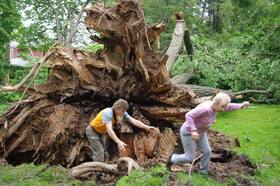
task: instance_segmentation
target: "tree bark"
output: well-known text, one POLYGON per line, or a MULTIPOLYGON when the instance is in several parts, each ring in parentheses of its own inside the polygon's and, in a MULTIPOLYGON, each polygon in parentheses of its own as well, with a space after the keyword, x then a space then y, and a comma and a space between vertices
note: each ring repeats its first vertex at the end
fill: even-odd
POLYGON ((176 15, 176 25, 173 34, 171 42, 169 47, 167 51, 166 50, 166 55, 168 55, 168 60, 166 64, 166 69, 167 67, 168 72, 171 72, 172 65, 175 61, 178 55, 183 43, 186 26, 185 22, 183 18, 183 15, 180 15, 178 12, 176 15))

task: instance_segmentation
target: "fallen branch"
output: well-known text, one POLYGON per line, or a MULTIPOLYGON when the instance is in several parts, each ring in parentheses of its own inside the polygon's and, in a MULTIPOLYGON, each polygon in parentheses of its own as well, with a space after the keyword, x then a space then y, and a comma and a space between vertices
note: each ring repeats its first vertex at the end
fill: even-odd
POLYGON ((251 93, 252 94, 267 94, 270 92, 267 90, 246 90, 242 91, 232 93, 235 95, 235 96, 245 94, 251 93))
POLYGON ((23 86, 25 82, 29 80, 32 75, 38 71, 39 71, 42 66, 54 52, 53 50, 49 50, 39 62, 35 64, 27 75, 28 76, 25 76, 21 82, 14 86, 8 86, 0 87, 0 92, 5 92, 16 91, 21 87, 23 86))
POLYGON ((198 159, 202 157, 202 154, 201 154, 196 158, 194 159, 190 167, 189 172, 189 176, 191 179, 191 174, 192 168, 194 164, 198 159))
POLYGON ((76 178, 82 176, 82 175, 87 173, 96 171, 99 172, 107 172, 117 174, 117 164, 109 164, 101 162, 87 162, 72 168, 71 171, 71 176, 76 177, 76 178))
POLYGON ((35 113, 42 108, 45 107, 52 105, 52 103, 44 103, 46 104, 39 105, 39 104, 31 109, 30 110, 27 106, 24 110, 24 114, 23 112, 22 115, 17 115, 21 117, 18 117, 16 123, 8 130, 6 135, 5 136, 6 140, 7 139, 22 125, 27 117, 32 113, 35 113))
POLYGON ((16 149, 14 148, 18 148, 16 147, 23 142, 27 137, 28 131, 28 129, 26 129, 16 141, 9 147, 4 155, 4 159, 5 158, 14 150, 16 149))
MULTIPOLYGON (((118 169, 118 165, 116 164, 109 164, 101 162, 87 162, 72 168, 70 172, 71 176, 75 177, 77 178, 82 176, 91 172, 99 172, 108 173, 116 175, 120 175, 120 171, 118 169)), ((119 161, 123 161, 127 163, 128 165, 128 173, 129 175, 132 170, 133 169, 138 169, 141 167, 131 158, 127 157, 123 157, 118 160, 119 161)))
POLYGON ((145 79, 148 81, 149 81, 149 77, 150 79, 147 69, 145 67, 141 58, 138 59, 138 60, 143 70, 145 75, 145 79))
POLYGON ((14 119, 15 122, 16 120, 16 123, 8 130, 6 134, 3 135, 4 138, 7 139, 20 127, 24 120, 30 113, 29 110, 30 112, 30 107, 25 107, 14 119))
POLYGON ((68 168, 72 165, 74 161, 82 146, 82 142, 80 140, 73 148, 68 159, 67 160, 67 168, 68 168))

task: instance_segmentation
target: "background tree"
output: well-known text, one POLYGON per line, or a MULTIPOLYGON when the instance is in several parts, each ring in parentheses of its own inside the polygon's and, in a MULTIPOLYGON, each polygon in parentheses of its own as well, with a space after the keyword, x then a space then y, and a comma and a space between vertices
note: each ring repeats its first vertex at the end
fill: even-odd
MULTIPOLYGON (((268 89, 271 93, 265 101, 280 101, 280 83, 279 75, 280 57, 279 52, 280 46, 279 41, 280 31, 279 18, 280 6, 279 1, 264 1, 258 0, 254 1, 246 0, 239 1, 227 0, 197 0, 195 1, 188 1, 185 11, 185 19, 191 32, 192 40, 195 51, 194 60, 191 62, 185 54, 181 54, 174 66, 173 71, 174 74, 190 72, 195 72, 198 78, 193 83, 225 89, 232 89, 236 91, 247 89, 268 89)), ((257 99, 264 99, 260 97, 257 99)))
POLYGON ((78 29, 82 22, 85 8, 92 0, 22 0, 19 5, 22 12, 24 16, 23 20, 29 22, 29 25, 27 27, 23 27, 19 30, 18 39, 22 45, 36 47, 40 49, 45 51, 49 47, 53 41, 57 40, 60 44, 67 47, 71 47, 76 38, 78 29))
POLYGON ((9 75, 9 62, 8 64, 9 59, 9 55, 7 54, 9 49, 9 43, 12 37, 12 35, 14 31, 20 24, 20 20, 17 8, 17 5, 16 0, 1 0, 0 3, 0 80, 4 82, 5 84, 8 83, 9 75))

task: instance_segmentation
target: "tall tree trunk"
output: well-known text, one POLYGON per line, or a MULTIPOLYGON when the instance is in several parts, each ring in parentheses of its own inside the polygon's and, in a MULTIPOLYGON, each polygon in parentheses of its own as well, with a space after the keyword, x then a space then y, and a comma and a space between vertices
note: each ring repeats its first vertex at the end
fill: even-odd
POLYGON ((204 19, 205 11, 206 11, 206 7, 207 3, 206 0, 203 0, 201 1, 202 5, 201 4, 198 6, 202 6, 201 17, 202 21, 204 19))
MULTIPOLYGON (((4 65, 8 67, 10 63, 10 41, 6 46, 6 60, 7 58, 6 63, 8 64, 4 65)), ((4 85, 8 85, 10 80, 9 68, 7 68, 6 71, 4 79, 4 85)))
POLYGON ((222 3, 218 0, 216 3, 216 8, 213 12, 213 21, 212 26, 214 31, 220 33, 222 32, 222 21, 220 9, 220 3, 222 3))
POLYGON ((63 43, 64 39, 63 41, 63 34, 61 32, 61 27, 60 23, 61 21, 59 17, 58 12, 56 9, 56 7, 54 7, 54 2, 52 0, 48 0, 48 3, 53 12, 54 16, 55 14, 56 29, 57 38, 60 43, 63 43))
POLYGON ((168 72, 172 72, 171 71, 172 66, 176 59, 182 46, 184 39, 184 37, 186 26, 185 22, 182 15, 178 13, 176 13, 176 24, 173 32, 172 39, 170 43, 169 47, 165 54, 169 57, 168 58, 166 65, 168 72))
POLYGON ((81 19, 87 5, 89 4, 90 0, 87 0, 82 6, 82 7, 78 15, 77 20, 76 20, 74 25, 68 30, 70 30, 69 35, 65 43, 65 46, 69 48, 69 46, 70 48, 73 42, 73 39, 78 30, 78 27, 81 22, 81 19))

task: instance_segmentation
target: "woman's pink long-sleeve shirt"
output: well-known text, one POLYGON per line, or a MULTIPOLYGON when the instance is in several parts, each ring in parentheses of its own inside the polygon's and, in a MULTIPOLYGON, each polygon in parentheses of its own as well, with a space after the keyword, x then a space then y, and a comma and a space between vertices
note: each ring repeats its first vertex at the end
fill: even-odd
MULTIPOLYGON (((187 129, 189 132, 196 131, 203 132, 210 128, 213 123, 215 122, 217 113, 211 107, 213 103, 212 101, 207 101, 200 104, 190 111, 186 113, 185 117, 186 119, 185 123, 183 124, 187 129)), ((225 109, 224 111, 230 111, 234 110, 241 109, 242 104, 234 103, 229 103, 225 109)))

